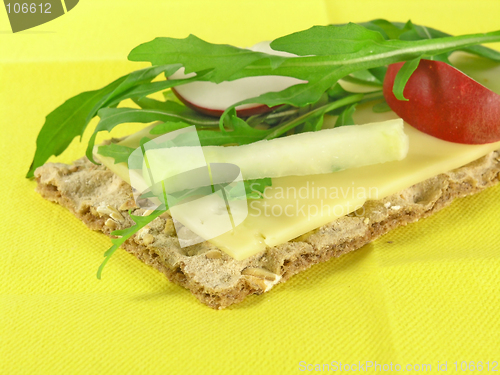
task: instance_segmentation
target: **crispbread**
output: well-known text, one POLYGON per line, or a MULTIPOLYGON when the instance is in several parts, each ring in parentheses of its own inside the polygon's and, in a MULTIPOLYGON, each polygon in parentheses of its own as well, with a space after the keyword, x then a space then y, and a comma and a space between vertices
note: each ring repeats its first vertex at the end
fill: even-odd
MULTIPOLYGON (((500 149, 461 168, 433 177, 386 198, 365 203, 362 215, 350 214, 283 244, 266 250, 242 261, 237 261, 207 242, 185 248, 180 248, 170 215, 163 214, 125 243, 124 248, 144 262, 165 274, 169 280, 189 289, 201 302, 215 309, 221 309, 243 300, 247 295, 264 293, 277 283, 286 281, 290 277, 314 264, 336 257, 359 248, 396 227, 417 221, 434 213, 450 204, 454 199, 477 193, 499 182, 500 164, 500 149)), ((130 186, 105 167, 92 164, 85 157, 71 165, 48 163, 36 170, 37 190, 42 196, 69 209, 91 229, 101 231, 108 235, 114 230, 133 225, 128 213, 129 208, 136 215, 142 215, 144 210, 135 207, 130 186)))

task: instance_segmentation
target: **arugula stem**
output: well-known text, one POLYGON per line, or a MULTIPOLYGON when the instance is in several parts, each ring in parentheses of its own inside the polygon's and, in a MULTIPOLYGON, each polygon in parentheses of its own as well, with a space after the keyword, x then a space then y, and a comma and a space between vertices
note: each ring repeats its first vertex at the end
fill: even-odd
POLYGON ((344 77, 359 70, 368 69, 412 59, 419 56, 430 56, 450 52, 479 44, 496 42, 500 42, 500 30, 488 33, 438 38, 412 41, 392 40, 386 43, 387 49, 376 53, 327 55, 319 56, 304 56, 287 58, 278 68, 274 68, 264 59, 255 61, 231 76, 228 80, 233 80, 243 77, 273 75, 291 75, 300 79, 308 80, 307 72, 331 71, 335 68, 339 69, 344 77), (300 68, 305 74, 289 74, 288 70, 300 68))
POLYGON ((376 92, 365 94, 365 95, 363 99, 359 101, 359 104, 363 104, 364 103, 382 99, 384 99, 384 97, 382 91, 378 91, 376 92))
POLYGON ((111 232, 111 235, 118 236, 122 236, 120 237, 111 239, 113 246, 108 249, 104 254, 105 258, 98 269, 97 274, 97 278, 101 279, 103 269, 111 257, 117 249, 142 228, 151 222, 156 218, 162 214, 167 211, 165 205, 161 208, 157 208, 154 212, 147 216, 138 216, 132 215, 130 210, 129 213, 130 217, 135 221, 135 224, 128 228, 111 232))
POLYGON ((297 114, 300 110, 300 108, 295 108, 280 112, 272 113, 266 116, 264 116, 266 120, 267 119, 273 119, 290 116, 297 114))
MULTIPOLYGON (((500 63, 500 53, 478 44, 500 41, 500 31, 453 37, 437 30, 408 23, 404 24, 375 20, 362 24, 318 26, 276 39, 272 43, 273 49, 293 53, 298 57, 277 56, 255 51, 206 42, 192 35, 184 39, 158 38, 134 48, 128 59, 132 61, 150 61, 153 66, 130 73, 100 89, 79 94, 68 100, 48 115, 38 137, 35 155, 27 177, 33 177, 35 169, 47 161, 50 156, 61 154, 76 136, 81 137, 92 118, 98 115, 101 119, 90 139, 86 154, 92 162, 93 146, 97 132, 110 131, 119 124, 132 122, 147 123, 154 121, 173 122, 184 122, 195 125, 213 142, 227 145, 223 138, 234 140, 237 135, 224 129, 224 119, 231 109, 226 110, 219 121, 192 113, 183 106, 154 100, 146 97, 151 94, 191 82, 206 81, 217 83, 255 76, 267 76, 272 75, 291 77, 305 81, 277 92, 270 91, 255 98, 250 98, 236 104, 259 103, 270 107, 281 106, 267 115, 251 117, 239 127, 238 138, 252 141, 262 139, 263 133, 252 127, 258 121, 266 122, 270 129, 265 131, 266 139, 271 139, 285 134, 307 120, 333 109, 361 100, 369 100, 368 96, 347 97, 345 92, 341 93, 342 99, 326 104, 322 100, 326 91, 331 89, 340 79, 372 85, 371 79, 363 79, 363 70, 378 70, 367 73, 382 83, 385 65, 412 59, 413 65, 405 64, 408 69, 395 87, 400 95, 419 58, 427 58, 434 56, 446 62, 448 53, 462 50, 500 63), (188 71, 196 74, 192 77, 176 80, 152 81, 161 74, 168 77, 182 66, 188 71), (126 98, 141 103, 143 109, 129 108, 117 108, 118 104, 126 98), (215 137, 209 127, 217 128, 217 123, 221 132, 220 137, 215 137), (401 38, 405 35, 418 40, 401 38)), ((295 131, 310 131, 312 125, 295 131)))
POLYGON ((268 135, 263 139, 267 139, 267 140, 276 138, 282 135, 295 127, 299 125, 308 117, 316 115, 320 115, 338 108, 354 103, 358 102, 364 98, 365 94, 355 94, 327 104, 323 106, 319 107, 296 118, 291 121, 281 125, 277 127, 268 135))

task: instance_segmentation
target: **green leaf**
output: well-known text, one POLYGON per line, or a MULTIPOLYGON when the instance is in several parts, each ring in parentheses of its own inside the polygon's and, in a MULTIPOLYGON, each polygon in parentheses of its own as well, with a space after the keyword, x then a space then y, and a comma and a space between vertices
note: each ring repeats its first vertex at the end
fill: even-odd
POLYGON ((131 218, 135 223, 134 225, 128 228, 111 232, 111 235, 121 237, 111 239, 113 246, 104 253, 105 259, 100 266, 97 272, 97 278, 101 279, 103 269, 111 257, 119 247, 125 243, 125 242, 142 228, 153 221, 156 218, 166 211, 166 209, 158 209, 154 211, 154 212, 147 216, 136 216, 131 214, 131 211, 128 212, 131 218))
POLYGON ((130 89, 124 92, 120 95, 115 96, 112 101, 109 102, 107 106, 110 107, 117 104, 126 99, 139 99, 143 98, 148 95, 174 87, 180 85, 185 84, 196 81, 204 80, 206 76, 204 72, 195 77, 183 79, 156 81, 137 85, 130 89))
MULTIPOLYGON (((123 76, 101 89, 82 93, 68 100, 48 115, 37 139, 37 148, 32 165, 26 176, 28 178, 33 177, 36 168, 46 162, 51 155, 57 156, 65 150, 76 136, 82 137, 84 131, 91 120, 97 113, 99 109, 105 106, 114 106, 118 104, 117 98, 127 98, 127 92, 131 92, 133 97, 135 91, 130 89, 138 85, 141 87, 162 73, 169 74, 178 69, 179 64, 150 67, 136 71, 128 75, 123 76)), ((175 81, 170 81, 169 86, 176 85, 175 81)))
POLYGON ((98 90, 84 92, 69 99, 53 111, 47 116, 44 124, 37 138, 37 146, 33 161, 26 176, 28 178, 34 177, 34 173, 35 169, 42 165, 53 155, 58 156, 66 149, 74 138, 78 136, 82 136, 88 123, 95 115, 95 107, 100 103, 125 80, 128 76, 123 76, 106 86, 98 90))
POLYGON ((179 104, 183 104, 178 98, 172 90, 167 90, 162 93, 165 100, 166 101, 173 101, 178 103, 179 104))
MULTIPOLYGON (((110 129, 122 122, 181 121, 199 126, 207 125, 204 120, 198 122, 164 111, 149 114, 133 112, 105 112, 124 110, 116 107, 122 100, 129 98, 140 100, 152 93, 195 81, 208 81, 217 82, 255 76, 278 75, 294 77, 308 82, 292 86, 280 92, 270 92, 237 104, 261 103, 270 106, 286 105, 303 108, 321 102, 324 93, 334 87, 338 80, 350 75, 352 79, 371 80, 370 74, 380 82, 383 77, 385 66, 395 62, 416 60, 422 56, 431 56, 446 60, 448 55, 455 50, 461 50, 500 61, 500 53, 476 44, 500 41, 500 31, 454 37, 433 29, 408 23, 390 23, 384 20, 375 20, 365 25, 319 26, 277 39, 270 45, 275 49, 296 53, 299 57, 274 56, 226 45, 211 44, 191 35, 185 39, 159 38, 135 48, 130 54, 130 59, 136 61, 150 61, 154 66, 123 77, 102 89, 81 94, 69 100, 49 115, 37 140, 37 149, 33 163, 27 176, 32 178, 34 169, 45 162, 52 155, 59 155, 77 135, 81 136, 87 124, 99 110, 103 117, 92 135, 86 154, 92 159, 91 152, 97 132, 110 129), (186 73, 194 72, 195 76, 187 79, 150 82, 157 73, 164 72, 168 75, 180 66, 186 68, 186 73)), ((300 113, 296 119, 287 119, 279 123, 277 132, 302 125, 307 117, 300 113)), ((218 132, 207 131, 205 139, 216 144, 227 144, 218 132)), ((396 92, 402 93, 407 77, 402 75, 411 71, 411 62, 401 74, 396 92)), ((238 144, 257 138, 257 134, 249 136, 246 132, 238 144)), ((228 109, 221 118, 219 125, 223 132, 225 118, 232 109, 228 109)))
MULTIPOLYGON (((305 31, 293 34, 276 40, 279 49, 294 53, 309 55, 319 52, 323 55, 289 58, 273 71, 267 62, 258 61, 246 67, 237 74, 233 75, 231 79, 240 78, 244 76, 273 75, 285 75, 309 81, 288 88, 280 92, 273 92, 262 95, 254 99, 245 100, 236 104, 262 103, 271 106, 286 104, 301 106, 308 105, 319 100, 323 92, 328 89, 340 79, 356 71, 375 68, 397 62, 411 60, 424 55, 436 55, 449 52, 476 44, 500 40, 500 31, 488 33, 412 41, 394 40, 384 40, 380 33, 368 30, 367 36, 368 42, 358 44, 359 50, 351 49, 352 53, 324 55, 336 50, 336 47, 326 47, 329 33, 331 37, 329 41, 333 46, 338 42, 339 34, 335 28, 352 27, 352 25, 345 26, 317 26, 305 31), (311 42, 317 35, 322 47, 318 52, 318 46, 311 42), (373 36, 378 33, 378 37, 373 36)), ((363 35, 359 31, 358 38, 363 35)))
POLYGON ((371 74, 377 78, 379 82, 383 83, 385 76, 385 75, 387 71, 387 67, 385 66, 379 66, 381 67, 377 67, 369 69, 368 70, 371 74))
MULTIPOLYGON (((271 48, 300 55, 317 55, 299 58, 289 58, 278 68, 284 70, 293 59, 296 66, 298 61, 322 61, 321 56, 328 56, 328 61, 332 64, 350 64, 360 62, 352 60, 362 58, 372 61, 400 55, 401 60, 407 60, 409 55, 416 57, 423 54, 431 55, 463 49, 481 43, 486 43, 499 40, 500 31, 481 34, 473 34, 454 37, 446 36, 431 39, 411 40, 413 41, 391 39, 387 40, 378 32, 370 30, 354 23, 342 26, 315 26, 307 30, 296 33, 277 39, 271 43, 271 48), (314 42, 316 37, 318 41, 314 42)), ((386 64, 378 64, 372 67, 380 66, 386 64)))
POLYGON ((179 64, 173 64, 169 65, 154 66, 135 71, 126 76, 125 80, 117 87, 113 91, 106 99, 105 103, 102 103, 101 107, 104 107, 111 103, 116 102, 116 98, 123 97, 125 93, 136 86, 138 86, 149 83, 155 78, 162 73, 168 75, 172 74, 179 69, 179 64))
POLYGON ((175 122, 168 121, 157 125, 150 130, 150 134, 165 134, 173 131, 191 126, 192 126, 192 124, 188 124, 184 122, 181 121, 175 122))
MULTIPOLYGON (((405 23, 397 22, 390 22, 386 20, 378 19, 358 24, 371 30, 380 32, 384 37, 386 39, 416 40, 448 37, 452 35, 433 28, 421 25, 417 25, 413 24, 409 21, 405 23)), ((480 45, 475 45, 473 46, 457 49, 466 52, 496 61, 500 61, 500 52, 480 45)), ((439 59, 444 61, 444 57, 439 59)))
POLYGON ((123 162, 128 163, 128 159, 131 154, 135 149, 130 147, 120 145, 113 143, 107 145, 102 145, 98 147, 98 154, 103 155, 101 156, 111 157, 115 159, 115 164, 123 162))
POLYGON ((226 183, 213 185, 214 191, 223 190, 228 200, 255 199, 260 199, 264 198, 264 192, 265 188, 272 185, 272 178, 261 178, 263 179, 244 180, 244 193, 243 195, 239 184, 228 184, 226 183))
MULTIPOLYGON (((333 70, 329 73, 311 77, 311 81, 291 86, 286 89, 279 92, 269 92, 256 97, 236 103, 230 108, 233 108, 239 105, 254 103, 264 104, 270 107, 272 107, 284 104, 288 104, 293 106, 300 107, 315 103, 321 99, 322 95, 338 81, 341 78, 346 75, 339 72, 343 69, 339 67, 331 69, 333 70)), ((226 112, 221 117, 222 120, 226 116, 226 112)))
POLYGON ((271 129, 269 134, 267 135, 265 139, 273 139, 278 137, 286 133, 292 129, 305 122, 305 120, 314 116, 319 116, 334 110, 351 104, 356 103, 362 100, 364 96, 363 94, 354 94, 316 108, 311 111, 304 114, 290 121, 280 125, 271 129))
POLYGON ((170 114, 175 121, 184 122, 192 125, 196 125, 200 128, 207 128, 218 127, 219 121, 210 116, 204 115, 197 112, 176 101, 168 100, 164 102, 149 98, 144 98, 140 99, 135 99, 134 102, 143 109, 150 110, 158 110, 170 114))
MULTIPOLYGON (((130 123, 149 123, 155 121, 174 121, 188 120, 194 125, 207 125, 206 121, 196 119, 197 116, 193 116, 189 117, 181 115, 178 111, 166 111, 155 109, 120 108, 119 108, 103 108, 98 113, 100 120, 89 141, 86 153, 86 155, 90 161, 95 162, 92 154, 97 134, 102 131, 106 131, 110 132, 115 127, 120 124, 125 122, 130 123)), ((176 105, 177 107, 177 103, 171 102, 176 105)))
MULTIPOLYGON (((165 212, 169 209, 163 203, 162 207, 158 208, 149 215, 147 216, 135 216, 129 211, 130 218, 136 223, 130 227, 120 230, 113 231, 111 235, 120 237, 111 239, 112 245, 104 254, 105 258, 98 269, 96 278, 101 279, 103 270, 108 261, 120 246, 121 246, 130 238, 141 229, 165 212)), ((265 178, 260 179, 250 180, 244 181, 246 194, 246 197, 241 197, 238 195, 231 195, 232 190, 228 189, 229 194, 228 199, 240 199, 244 198, 253 199, 262 199, 265 188, 272 185, 272 178, 265 178)), ((187 191, 188 196, 196 195, 196 191, 187 191)), ((143 195, 146 197, 147 193, 143 195)))
POLYGON ((409 20, 406 24, 398 23, 393 23, 388 21, 384 19, 376 19, 363 23, 359 23, 359 25, 371 30, 379 32, 386 40, 393 39, 400 39, 401 35, 415 29, 414 25, 409 20))
POLYGON ((116 126, 122 123, 129 122, 147 123, 159 120, 159 119, 166 120, 170 119, 169 115, 157 110, 147 110, 131 108, 103 108, 98 113, 100 120, 89 141, 86 153, 86 155, 90 161, 95 162, 92 155, 96 137, 98 133, 105 130, 109 132, 116 126))
POLYGON ((361 71, 354 72, 350 74, 350 75, 343 78, 344 80, 359 84, 369 85, 379 87, 383 86, 382 85, 383 81, 381 81, 368 70, 359 70, 361 71))
POLYGON ((396 75, 393 87, 393 92, 395 96, 398 100, 409 101, 404 96, 403 92, 406 84, 408 80, 417 68, 420 62, 421 58, 422 57, 418 57, 412 60, 406 61, 396 75))
MULTIPOLYGON (((201 126, 197 126, 197 133, 201 146, 241 145, 251 143, 263 139, 269 134, 271 130, 263 130, 254 128, 249 125, 242 119, 237 117, 234 110, 229 118, 228 129, 224 128, 222 130, 218 127, 214 127, 210 130, 203 130, 207 129, 201 126)), ((193 125, 182 121, 176 122, 168 121, 157 125, 149 132, 156 135, 163 134, 193 125)), ((176 144, 182 145, 182 134, 176 138, 176 144)), ((188 136, 189 140, 192 137, 188 136)), ((217 121, 217 125, 220 123, 217 121)))
POLYGON ((229 77, 235 72, 255 61, 265 58, 275 66, 279 65, 284 59, 283 57, 275 56, 227 45, 213 44, 206 42, 199 38, 193 35, 189 35, 186 39, 166 38, 157 38, 152 41, 142 44, 132 50, 127 58, 132 61, 149 61, 152 65, 175 64, 181 64, 185 69, 185 73, 198 72, 205 70, 212 70, 211 75, 211 80, 217 83, 221 82, 229 77))
POLYGON ((134 103, 138 105, 141 109, 153 109, 165 111, 169 111, 180 112, 187 108, 183 105, 175 101, 161 101, 147 97, 139 99, 132 99, 134 103))
POLYGON ((321 129, 323 125, 324 118, 324 114, 320 114, 319 116, 315 116, 307 119, 304 123, 300 132, 312 132, 321 130, 321 129))
MULTIPOLYGON (((500 61, 500 52, 484 46, 478 45, 472 45, 470 46, 457 48, 456 50, 467 52, 478 56, 490 59, 496 61, 500 61)), ((431 39, 439 38, 450 37, 451 35, 433 28, 419 25, 414 25, 415 31, 421 39, 431 39)), ((401 39, 406 40, 412 40, 412 33, 401 34, 401 39)), ((393 23, 397 25, 399 23, 393 23)))
POLYGON ((198 131, 201 146, 239 145, 248 144, 264 139, 271 133, 272 129, 263 130, 254 128, 250 126, 242 119, 237 117, 234 109, 229 112, 227 124, 229 129, 224 128, 217 130, 202 130, 198 131))
POLYGON ((345 108, 338 117, 335 124, 335 127, 345 126, 350 125, 354 125, 355 123, 353 117, 354 111, 355 113, 356 105, 357 103, 350 105, 345 108))
POLYGON ((331 88, 327 90, 327 94, 330 99, 339 99, 350 95, 351 93, 347 91, 337 82, 331 88))
POLYGON ((322 56, 329 55, 346 55, 353 54, 373 48, 379 48, 385 40, 379 32, 375 32, 366 28, 350 22, 349 24, 341 26, 330 25, 328 26, 314 26, 310 29, 294 33, 274 40, 271 44, 271 48, 275 50, 284 51, 301 56, 310 55, 322 56))
MULTIPOLYGON (((240 67, 240 71, 229 79, 245 76, 262 75, 287 75, 306 80, 309 82, 292 86, 280 92, 271 92, 237 103, 233 107, 241 104, 258 103, 274 106, 285 104, 296 106, 305 106, 319 101, 325 91, 331 88, 339 79, 357 71, 376 68, 390 63, 417 58, 425 54, 431 55, 448 52, 459 47, 485 41, 500 39, 500 32, 458 37, 453 37, 413 41, 387 40, 378 32, 366 29, 358 25, 351 24, 343 26, 317 26, 308 30, 277 39, 274 43, 282 49, 286 48, 289 52, 308 55, 320 52, 321 56, 310 56, 294 58, 281 58, 283 62, 274 66, 269 58, 264 58, 265 54, 261 54, 257 57, 250 51, 223 45, 213 45, 192 36, 182 40, 178 39, 160 38, 137 48, 130 55, 132 59, 148 56, 152 64, 181 64, 189 71, 199 70, 205 72, 199 79, 217 81, 216 74, 207 75, 206 70, 225 67, 225 73, 217 73, 219 78, 229 72, 236 72, 236 67, 240 67), (200 58, 199 53, 204 53, 207 58, 200 58), (232 67, 226 66, 231 61, 232 67)), ((109 130, 118 124, 105 121, 98 125, 87 150, 87 157, 92 158, 91 152, 96 132, 103 130, 109 130)), ((173 117, 167 118, 159 113, 157 118, 147 117, 150 121, 176 121, 173 117)), ((120 121, 132 122, 136 121, 134 113, 129 111, 120 121)), ((220 134, 209 132, 206 136, 221 144, 220 134)), ((223 124, 230 108, 221 117, 219 126, 223 129, 223 124)))
MULTIPOLYGON (((413 24, 409 21, 405 23, 397 22, 392 22, 382 19, 377 19, 359 24, 360 25, 374 31, 378 31, 386 39, 416 40, 449 37, 452 35, 436 29, 422 25, 417 25, 413 24)), ((497 61, 500 61, 500 52, 480 45, 475 45, 470 47, 460 48, 459 50, 497 61)))
POLYGON ((244 180, 245 190, 247 194, 246 197, 248 199, 262 199, 263 197, 264 191, 268 186, 272 186, 272 178, 261 178, 263 179, 244 180))
POLYGON ((388 112, 392 110, 388 104, 384 99, 383 101, 375 104, 372 108, 373 112, 376 113, 381 113, 388 112))

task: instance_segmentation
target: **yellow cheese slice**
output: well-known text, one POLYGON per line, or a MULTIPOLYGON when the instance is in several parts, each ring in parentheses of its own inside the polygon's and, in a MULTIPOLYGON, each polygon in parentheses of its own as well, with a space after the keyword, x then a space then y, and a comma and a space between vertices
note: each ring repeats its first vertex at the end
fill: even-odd
MULTIPOLYGON (((248 216, 234 229, 210 240, 215 245, 237 260, 242 260, 263 250, 268 246, 272 247, 286 242, 360 208, 369 199, 381 199, 429 178, 462 166, 500 148, 500 142, 483 145, 468 145, 446 142, 425 134, 405 123, 405 131, 411 141, 408 156, 403 160, 335 172, 330 174, 274 178, 272 186, 266 189, 264 199, 249 201, 248 216)), ((465 56, 456 63, 467 73, 481 82, 490 81, 488 86, 500 93, 500 80, 494 78, 499 76, 500 69, 498 65, 478 67, 477 59, 465 56)), ((359 107, 354 116, 355 122, 361 124, 397 118, 395 112, 374 113, 369 104, 359 107)), ((128 171, 125 164, 114 164, 114 160, 98 155, 99 159, 124 179, 128 181, 128 171)), ((134 143, 149 132, 147 128, 121 143, 135 148, 134 143)), ((335 118, 325 118, 325 127, 333 127, 335 118)))
MULTIPOLYGON (((346 170, 324 175, 294 176, 273 179, 273 185, 266 190, 264 199, 250 201, 248 217, 233 230, 210 240, 214 244, 238 260, 244 259, 261 251, 267 246, 276 246, 330 222, 359 208, 369 199, 381 199, 429 178, 462 166, 492 151, 500 148, 500 142, 484 145, 465 145, 443 141, 423 133, 405 123, 405 131, 410 140, 409 153, 404 160, 346 170)), ((357 111, 356 122, 363 123, 397 117, 394 113, 374 114, 368 106, 357 111)))

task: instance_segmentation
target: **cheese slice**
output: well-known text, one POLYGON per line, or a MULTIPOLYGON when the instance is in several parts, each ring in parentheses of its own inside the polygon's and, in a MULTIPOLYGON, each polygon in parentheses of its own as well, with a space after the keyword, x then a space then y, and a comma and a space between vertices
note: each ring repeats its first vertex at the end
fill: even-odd
MULTIPOLYGON (((403 160, 346 170, 329 174, 278 178, 273 179, 273 185, 266 190, 264 199, 250 201, 247 219, 233 230, 210 240, 214 244, 236 259, 241 260, 265 249, 266 246, 275 246, 283 243, 350 213, 361 207, 368 199, 381 199, 429 178, 462 166, 487 154, 492 151, 500 148, 500 142, 484 145, 465 145, 443 141, 423 133, 405 123, 405 131, 410 140, 409 154, 403 160)), ((355 120, 359 123, 371 121, 379 121, 380 117, 397 117, 393 112, 381 115, 372 113, 370 108, 365 107, 359 110, 355 120)))
MULTIPOLYGON (((328 174, 274 178, 272 186, 266 189, 264 199, 249 200, 248 215, 243 222, 230 231, 208 240, 238 261, 253 255, 269 247, 281 244, 361 208, 367 200, 381 199, 439 174, 455 169, 475 160, 500 147, 500 142, 482 145, 467 145, 447 142, 425 134, 405 123, 405 131, 409 138, 410 147, 407 157, 402 160, 341 171, 328 174)), ((469 75, 478 77, 479 81, 493 80, 493 90, 500 93, 500 84, 495 83, 498 79, 500 69, 498 65, 479 69, 477 64, 471 64, 469 57, 464 57, 462 61, 470 67, 469 75)), ((355 122, 359 124, 382 121, 397 118, 395 112, 375 113, 371 110, 371 105, 359 106, 354 116, 355 122)), ((98 155, 98 159, 127 181, 128 171, 124 164, 114 164, 114 160, 98 155)), ((135 139, 139 139, 147 133, 147 129, 121 143, 132 147, 135 139)), ((324 121, 325 127, 333 127, 336 118, 328 117, 324 121)), ((467 65, 463 70, 467 73, 467 65)))

